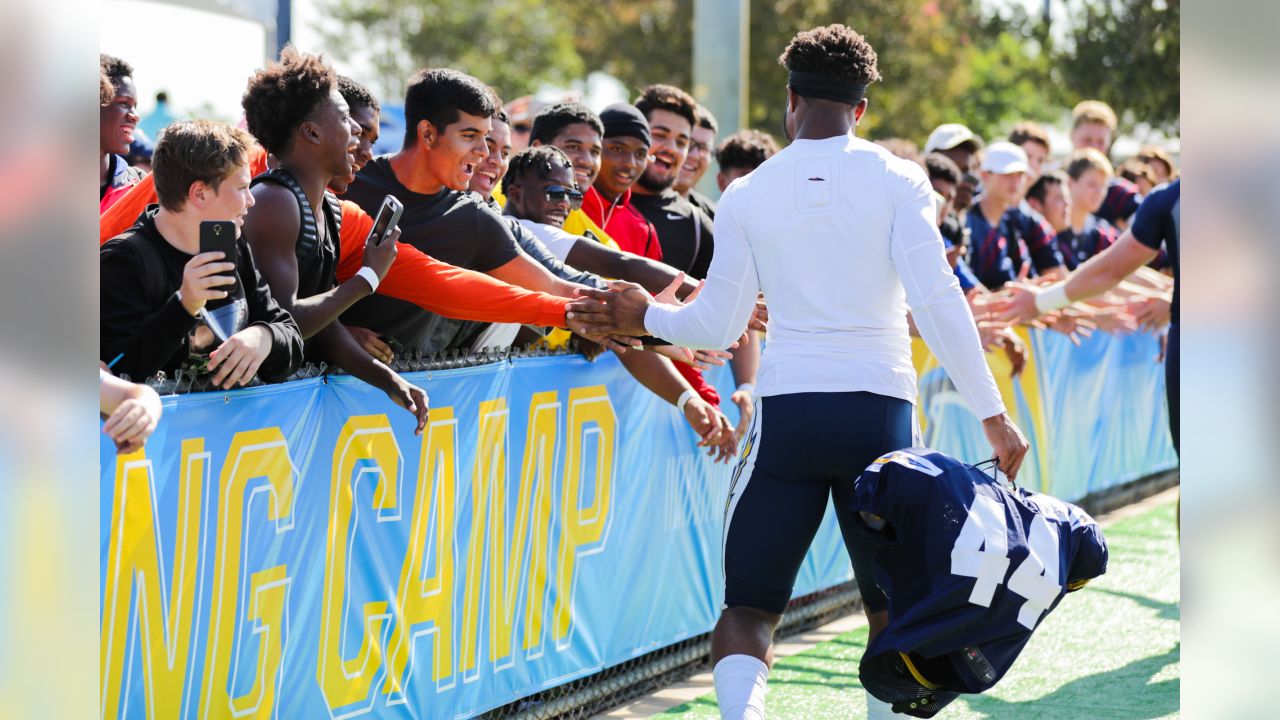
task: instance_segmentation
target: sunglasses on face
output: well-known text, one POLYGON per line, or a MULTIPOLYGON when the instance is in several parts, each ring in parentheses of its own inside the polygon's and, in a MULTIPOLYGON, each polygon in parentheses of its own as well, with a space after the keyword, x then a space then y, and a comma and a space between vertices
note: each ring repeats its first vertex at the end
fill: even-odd
POLYGON ((547 202, 554 203, 562 202, 567 199, 571 209, 578 209, 582 206, 583 200, 583 193, 579 190, 558 185, 553 185, 546 188, 545 194, 547 202))

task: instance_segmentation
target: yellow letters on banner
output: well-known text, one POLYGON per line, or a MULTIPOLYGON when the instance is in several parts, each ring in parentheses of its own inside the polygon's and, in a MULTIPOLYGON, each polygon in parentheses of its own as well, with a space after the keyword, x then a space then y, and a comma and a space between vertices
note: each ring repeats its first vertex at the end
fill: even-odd
POLYGON ((151 476, 152 466, 141 451, 117 457, 100 635, 101 712, 106 719, 119 717, 131 611, 136 591, 137 620, 143 669, 143 690, 146 718, 178 718, 185 687, 192 635, 203 485, 209 465, 202 438, 183 440, 180 463, 180 481, 172 572, 167 592, 162 574, 160 529, 156 524, 158 509, 151 476))
POLYGON ((561 513, 562 525, 558 560, 556 598, 554 613, 554 638, 558 641, 568 636, 572 621, 572 601, 575 583, 576 560, 581 555, 595 553, 601 548, 581 549, 599 543, 603 539, 609 516, 616 429, 616 416, 604 385, 570 389, 565 454, 565 467, 561 513), (590 480, 594 482, 593 505, 584 509, 578 505, 582 479, 582 462, 587 434, 597 434, 596 466, 590 480))
POLYGON ((222 468, 218 488, 218 518, 215 538, 213 586, 203 685, 199 714, 200 718, 252 717, 274 717, 274 693, 278 678, 283 647, 282 622, 288 585, 287 566, 278 565, 256 572, 248 579, 249 589, 246 616, 262 639, 254 669, 238 672, 253 672, 254 684, 245 695, 235 698, 230 697, 232 655, 237 624, 237 600, 248 569, 240 567, 245 533, 244 522, 250 482, 263 477, 270 497, 266 518, 279 524, 292 516, 294 501, 293 468, 283 433, 275 427, 235 433, 222 468))
POLYGON ((451 407, 431 408, 429 425, 423 435, 420 469, 410 530, 408 550, 403 562, 396 601, 397 619, 387 650, 387 678, 382 690, 383 694, 403 693, 407 683, 406 672, 415 636, 421 633, 434 634, 433 678, 437 683, 452 674, 454 559, 453 544, 455 522, 454 491, 457 484, 456 461, 456 420, 451 407), (421 578, 427 566, 427 553, 434 551, 435 573, 431 578, 421 578), (432 628, 415 632, 414 628, 431 622, 432 628), (434 535, 429 537, 428 532, 434 523, 434 535))
POLYGON ((373 503, 374 509, 389 509, 397 506, 400 454, 386 415, 367 415, 350 417, 340 433, 334 450, 330 492, 330 510, 326 541, 326 562, 317 672, 317 679, 329 708, 336 709, 360 702, 372 703, 370 689, 382 663, 381 642, 384 624, 389 618, 387 601, 371 601, 364 604, 361 626, 364 632, 357 655, 347 660, 342 657, 342 634, 348 572, 347 551, 351 535, 358 530, 352 526, 355 489, 359 476, 367 472, 377 473, 377 484, 374 489, 373 503), (373 468, 356 468, 361 460, 374 460, 373 468))
POLYGON ((531 401, 515 517, 507 518, 506 488, 509 475, 504 474, 494 486, 492 506, 495 510, 491 529, 490 598, 491 638, 490 660, 496 664, 511 656, 516 633, 515 607, 520 587, 526 586, 526 632, 524 648, 529 649, 541 644, 541 629, 546 582, 547 550, 551 510, 550 487, 553 480, 559 409, 558 394, 553 391, 535 393, 531 401), (512 528, 510 551, 505 548, 507 528, 512 528), (530 538, 528 573, 524 572, 527 542, 530 538))
MULTIPOLYGON (((472 481, 472 522, 468 542, 466 579, 464 586, 464 614, 461 630, 461 669, 465 675, 476 668, 481 609, 482 572, 486 550, 486 528, 499 522, 490 523, 491 513, 505 514, 505 507, 493 508, 494 494, 502 494, 498 486, 505 483, 507 472, 506 452, 505 448, 509 415, 505 398, 481 402, 479 410, 479 430, 472 481)), ((490 536, 494 538, 506 532, 505 527, 497 527, 490 536)), ((498 555, 492 553, 496 547, 490 544, 491 564, 496 563, 498 555)))

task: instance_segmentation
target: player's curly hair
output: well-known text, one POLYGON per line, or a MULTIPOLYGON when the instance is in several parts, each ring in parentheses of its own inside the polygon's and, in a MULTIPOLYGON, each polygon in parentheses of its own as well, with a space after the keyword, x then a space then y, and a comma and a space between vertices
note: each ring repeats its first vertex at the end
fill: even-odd
POLYGON ((272 62, 254 74, 242 99, 248 130, 268 152, 279 155, 288 151, 295 131, 330 94, 337 84, 337 75, 322 55, 305 54, 288 44, 281 52, 279 62, 272 62))
POLYGON ((800 32, 790 42, 779 58, 779 63, 790 71, 796 71, 820 74, 866 86, 882 78, 877 66, 878 59, 876 52, 863 36, 847 26, 838 23, 800 32))
POLYGON ((381 112, 380 104, 374 95, 364 86, 347 76, 337 75, 337 88, 351 110, 361 107, 370 107, 376 114, 381 112))
POLYGON ((510 164, 504 180, 504 187, 510 187, 522 181, 525 176, 531 172, 535 173, 540 180, 548 178, 553 169, 558 167, 572 169, 572 164, 567 155, 557 147, 549 145, 541 145, 528 148, 513 156, 510 160, 510 164))
POLYGON ((678 87, 662 84, 654 84, 646 87, 634 104, 648 120, 654 110, 666 110, 684 118, 689 121, 691 128, 698 125, 697 103, 692 96, 678 87))
POLYGON ((118 83, 121 78, 128 77, 132 77, 134 70, 130 64, 119 58, 101 52, 100 57, 100 68, 101 72, 106 74, 113 84, 118 83))
POLYGON ((738 168, 753 170, 778 151, 777 143, 769 134, 753 129, 743 129, 729 136, 715 149, 714 155, 721 172, 727 172, 731 169, 738 168))

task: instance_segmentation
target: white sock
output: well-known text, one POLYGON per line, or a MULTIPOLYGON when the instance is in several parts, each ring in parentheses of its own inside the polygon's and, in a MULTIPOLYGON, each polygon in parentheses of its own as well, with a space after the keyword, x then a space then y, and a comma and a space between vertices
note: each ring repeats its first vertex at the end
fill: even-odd
POLYGON ((735 654, 721 659, 715 666, 713 672, 715 689, 722 720, 765 720, 764 699, 769 669, 763 661, 749 655, 735 654))
POLYGON ((869 691, 865 693, 867 704, 867 720, 897 720, 902 717, 892 711, 891 704, 874 697, 869 691))

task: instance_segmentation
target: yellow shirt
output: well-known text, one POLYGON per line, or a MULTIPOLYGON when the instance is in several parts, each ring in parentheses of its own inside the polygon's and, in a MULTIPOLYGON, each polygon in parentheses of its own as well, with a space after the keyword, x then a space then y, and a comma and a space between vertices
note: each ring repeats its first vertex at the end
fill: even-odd
MULTIPOLYGON (((615 250, 620 250, 618 244, 601 228, 588 217, 580 208, 571 212, 567 217, 563 227, 565 231, 571 234, 587 237, 592 237, 602 244, 615 250)), ((565 347, 572 335, 568 330, 558 329, 552 329, 540 342, 549 349, 557 350, 565 347)), ((505 208, 506 200, 501 186, 493 188, 492 195, 493 200, 505 208)))
MULTIPOLYGON (((601 228, 593 221, 580 208, 571 212, 567 217, 563 227, 564 231, 574 235, 593 237, 600 243, 615 250, 621 250, 620 246, 601 228)), ((506 201, 501 184, 492 191, 492 199, 504 208, 506 201)))

